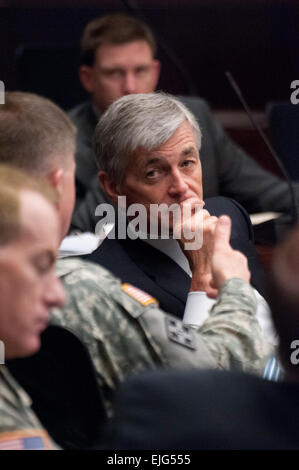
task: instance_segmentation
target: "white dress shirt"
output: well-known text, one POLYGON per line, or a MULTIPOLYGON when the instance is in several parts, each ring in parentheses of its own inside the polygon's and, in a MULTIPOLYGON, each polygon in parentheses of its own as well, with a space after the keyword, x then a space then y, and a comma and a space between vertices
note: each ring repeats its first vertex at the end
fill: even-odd
MULTIPOLYGON (((183 320, 184 323, 197 328, 208 318, 209 312, 215 301, 215 299, 210 299, 203 290, 198 292, 189 292, 186 303, 183 320)), ((192 278, 192 273, 188 261, 176 239, 163 240, 161 239, 156 240, 150 239, 143 240, 168 256, 174 261, 192 278)), ((278 337, 272 322, 270 309, 266 301, 255 288, 254 290, 257 300, 257 307, 256 316, 262 330, 267 341, 276 346, 278 343, 278 337)))

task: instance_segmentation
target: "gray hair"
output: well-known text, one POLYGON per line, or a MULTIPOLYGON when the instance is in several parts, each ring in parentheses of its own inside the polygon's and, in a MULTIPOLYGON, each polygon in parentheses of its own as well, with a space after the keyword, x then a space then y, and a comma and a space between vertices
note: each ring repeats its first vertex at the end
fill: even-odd
POLYGON ((147 151, 155 150, 165 143, 175 132, 184 121, 188 122, 193 130, 196 144, 199 150, 201 146, 201 131, 194 115, 179 100, 168 94, 159 92, 160 93, 135 94, 123 96, 112 104, 101 117, 96 127, 94 135, 94 150, 97 164, 100 170, 106 171, 112 181, 117 184, 122 184, 124 177, 129 155, 138 148, 142 148, 147 151))

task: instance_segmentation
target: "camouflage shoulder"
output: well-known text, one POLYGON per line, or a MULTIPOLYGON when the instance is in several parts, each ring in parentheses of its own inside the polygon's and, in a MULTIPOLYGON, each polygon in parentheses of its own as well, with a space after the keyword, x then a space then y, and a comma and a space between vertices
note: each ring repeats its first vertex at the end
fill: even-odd
POLYGON ((60 259, 56 260, 56 265, 55 269, 57 276, 61 278, 75 272, 79 272, 83 270, 88 271, 92 274, 99 276, 104 277, 115 279, 114 275, 104 268, 97 264, 83 259, 79 257, 69 257, 60 259))
POLYGON ((7 368, 3 364, 0 367, 0 376, 1 388, 0 403, 4 401, 11 404, 19 402, 26 408, 30 407, 32 403, 30 398, 27 394, 12 376, 7 368))
POLYGON ((0 366, 0 450, 13 450, 17 449, 28 450, 43 450, 60 449, 51 439, 31 408, 32 401, 27 394, 13 378, 5 366, 0 366))

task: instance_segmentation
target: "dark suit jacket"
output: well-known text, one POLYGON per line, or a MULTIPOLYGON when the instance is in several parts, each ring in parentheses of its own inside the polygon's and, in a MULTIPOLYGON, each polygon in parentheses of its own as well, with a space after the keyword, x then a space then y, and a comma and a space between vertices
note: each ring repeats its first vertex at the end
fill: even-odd
MULTIPOLYGON (((242 204, 249 213, 273 210, 282 212, 289 211, 291 204, 291 200, 287 183, 270 173, 266 171, 251 158, 228 137, 220 125, 214 118, 206 102, 200 98, 179 96, 179 98, 194 114, 199 124, 203 134, 202 145, 200 156, 202 167, 204 198, 220 195, 232 198, 242 204)), ((106 197, 99 185, 97 175, 98 170, 95 161, 92 145, 92 139, 97 120, 94 111, 90 102, 85 102, 72 109, 69 114, 74 123, 78 127, 76 158, 77 167, 76 171, 77 203, 72 222, 72 226, 83 231, 93 231, 98 220, 94 213, 97 205, 106 201, 106 197)), ((299 200, 299 185, 296 185, 295 190, 299 200)))
MULTIPOLYGON (((107 238, 97 250, 86 258, 103 266, 124 282, 130 283, 155 297, 159 302, 162 309, 180 318, 183 316, 186 301, 190 286, 191 279, 181 267, 166 255, 140 239, 134 240, 128 238, 123 240, 107 238)), ((205 207, 212 215, 228 214, 232 220, 232 226, 231 243, 234 248, 239 250, 247 256, 252 276, 252 283, 259 291, 263 291, 263 273, 253 243, 250 219, 245 211, 237 202, 221 197, 207 199, 205 207)))
POLYGON ((215 371, 160 371, 152 373, 145 373, 128 380, 120 392, 109 442, 106 446, 111 449, 191 450, 196 449, 299 449, 299 384, 280 382, 276 383, 246 374, 215 371))

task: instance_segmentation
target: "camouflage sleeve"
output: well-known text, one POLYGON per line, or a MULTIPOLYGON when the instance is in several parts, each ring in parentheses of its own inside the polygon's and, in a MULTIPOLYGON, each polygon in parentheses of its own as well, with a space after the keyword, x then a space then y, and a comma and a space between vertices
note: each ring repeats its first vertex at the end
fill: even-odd
POLYGON ((123 285, 109 272, 95 264, 71 258, 62 260, 57 263, 57 273, 61 279, 65 288, 68 299, 67 303, 63 309, 53 309, 51 313, 51 323, 65 327, 79 338, 87 347, 95 367, 96 377, 105 398, 109 402, 115 389, 128 375, 159 367, 169 367, 184 368, 191 367, 216 368, 216 362, 206 346, 194 331, 183 325, 181 321, 167 314, 160 309, 156 300, 149 296, 149 300, 143 302, 141 297, 130 295, 123 285))
POLYGON ((31 401, 29 397, 13 378, 4 366, 0 366, 0 450, 14 450, 18 449, 25 450, 58 450, 59 448, 52 440, 34 413, 31 407, 31 401))
POLYGON ((147 294, 131 286, 123 284, 110 273, 96 264, 86 262, 79 259, 67 259, 59 261, 58 273, 64 285, 69 301, 62 310, 52 310, 51 323, 66 327, 79 337, 87 347, 95 367, 97 380, 107 403, 108 413, 114 389, 127 376, 141 371, 159 367, 188 368, 217 368, 227 369, 234 368, 261 373, 263 369, 264 356, 269 354, 255 316, 255 297, 250 287, 243 286, 242 281, 231 281, 224 286, 210 317, 198 331, 183 325, 182 321, 162 311, 159 307, 157 301, 147 294), (238 299, 231 300, 236 294, 238 299))
POLYGON ((256 297, 253 290, 249 284, 241 279, 231 279, 224 284, 221 289, 217 300, 211 309, 209 317, 198 330, 213 356, 217 362, 217 367, 223 369, 240 369, 248 372, 259 373, 263 371, 267 360, 274 350, 273 346, 267 342, 261 330, 255 315, 257 303, 256 297))

